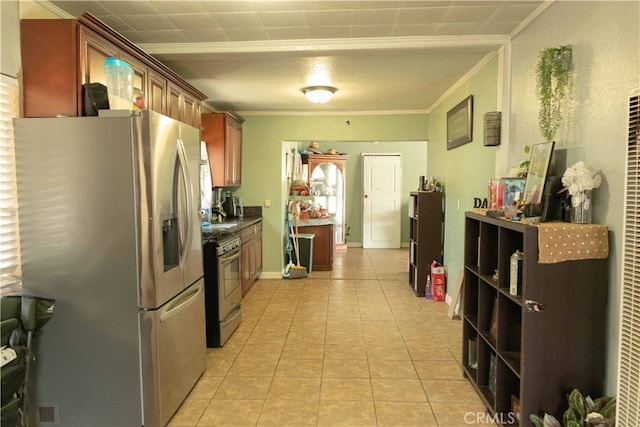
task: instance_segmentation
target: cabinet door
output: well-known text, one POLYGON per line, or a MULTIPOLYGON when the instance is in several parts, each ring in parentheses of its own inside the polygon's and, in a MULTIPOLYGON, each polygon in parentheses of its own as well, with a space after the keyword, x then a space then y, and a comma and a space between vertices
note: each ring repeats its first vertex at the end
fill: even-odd
POLYGON ((177 120, 181 120, 183 115, 184 100, 183 96, 182 91, 179 87, 169 82, 168 87, 168 99, 167 103, 168 109, 166 115, 177 120))
POLYGON ((80 54, 79 56, 80 66, 81 84, 88 83, 101 83, 106 85, 106 76, 104 68, 104 62, 107 57, 118 57, 118 49, 112 44, 104 38, 84 27, 80 26, 79 35, 80 54))
POLYGON ((224 186, 224 132, 223 115, 215 113, 206 113, 201 115, 202 139, 206 144, 208 158, 210 166, 211 180, 213 186, 224 186))
POLYGON ((240 269, 241 279, 241 283, 243 295, 247 292, 251 285, 251 272, 250 268, 251 260, 251 255, 250 250, 251 244, 247 243, 241 246, 240 269))
POLYGON ((161 75, 150 70, 148 83, 149 87, 147 97, 147 107, 151 110, 166 115, 167 108, 166 107, 167 97, 168 99, 167 90, 167 80, 161 75))
MULTIPOLYGON (((148 102, 148 86, 149 74, 148 67, 142 62, 138 59, 124 52, 120 52, 120 58, 129 64, 132 68, 134 73, 133 76, 133 80, 134 94, 136 89, 140 90, 146 102, 148 102)), ((132 98, 132 102, 134 101, 132 98)))
POLYGON ((241 182, 241 125, 224 113, 201 114, 202 139, 206 142, 210 165, 213 186, 219 187, 230 186, 239 186, 241 182))
POLYGON ((325 207, 335 220, 335 242, 339 248, 346 248, 346 170, 346 163, 349 156, 323 155, 309 155, 308 160, 308 175, 307 179, 320 191, 321 195, 315 197, 315 201, 325 207), (326 191, 335 185, 335 192, 326 191))
POLYGON ((182 93, 183 101, 183 113, 181 121, 195 127, 199 129, 199 126, 196 122, 196 117, 199 117, 199 113, 197 110, 196 99, 191 95, 185 92, 182 93))
POLYGON ((82 92, 80 88, 80 76, 78 70, 78 27, 75 21, 71 20, 43 19, 21 19, 20 24, 21 28, 20 41, 22 52, 22 81, 23 111, 24 117, 53 117, 57 115, 74 116, 82 115, 82 92))
POLYGON ((253 279, 257 279, 259 275, 262 271, 262 236, 261 227, 258 227, 257 232, 256 230, 256 235, 253 241, 253 249, 254 249, 252 253, 253 257, 252 264, 253 265, 252 274, 253 279))
POLYGON ((232 185, 237 186, 241 184, 241 162, 242 140, 242 133, 241 126, 233 120, 227 117, 225 128, 225 174, 227 185, 232 185))

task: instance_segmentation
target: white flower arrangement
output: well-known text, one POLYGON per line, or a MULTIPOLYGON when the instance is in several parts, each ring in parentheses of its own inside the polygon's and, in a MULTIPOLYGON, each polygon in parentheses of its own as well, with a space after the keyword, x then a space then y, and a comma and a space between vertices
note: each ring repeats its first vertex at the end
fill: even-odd
POLYGON ((572 204, 575 207, 579 206, 584 200, 584 190, 591 190, 599 187, 602 181, 601 176, 598 172, 593 170, 587 165, 581 161, 576 163, 565 171, 562 177, 562 183, 571 196, 572 204))

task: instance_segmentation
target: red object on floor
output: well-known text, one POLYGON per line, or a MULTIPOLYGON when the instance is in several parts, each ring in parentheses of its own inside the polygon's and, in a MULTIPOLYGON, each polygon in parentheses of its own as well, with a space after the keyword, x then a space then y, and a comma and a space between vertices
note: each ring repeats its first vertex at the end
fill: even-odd
POLYGON ((446 289, 446 285, 445 268, 436 261, 434 260, 431 265, 431 283, 432 289, 433 301, 441 302, 445 301, 446 289))

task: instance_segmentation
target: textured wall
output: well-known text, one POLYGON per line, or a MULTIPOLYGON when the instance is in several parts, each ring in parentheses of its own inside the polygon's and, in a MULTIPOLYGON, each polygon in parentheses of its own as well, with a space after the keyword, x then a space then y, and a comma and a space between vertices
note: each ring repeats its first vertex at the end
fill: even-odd
POLYGON ((458 88, 429 114, 429 144, 428 167, 432 174, 442 178, 445 186, 445 247, 444 262, 447 267, 449 285, 453 285, 464 264, 463 256, 464 242, 464 213, 473 208, 473 197, 487 197, 487 181, 494 177, 496 153, 497 147, 483 146, 483 115, 489 111, 496 111, 497 106, 498 68, 498 59, 494 58, 458 88), (473 113, 473 141, 450 150, 446 149, 446 119, 448 111, 469 95, 474 95, 473 113))
MULTIPOLYGON (((366 115, 322 116, 247 116, 243 128, 243 156, 242 187, 235 193, 242 197, 245 205, 261 205, 267 197, 272 203, 272 208, 263 208, 263 260, 265 273, 280 272, 283 266, 280 248, 283 240, 284 230, 284 207, 287 201, 283 183, 283 141, 319 141, 323 150, 331 147, 350 154, 347 176, 347 223, 352 226, 349 242, 361 242, 361 178, 360 153, 365 152, 382 152, 378 150, 405 152, 405 163, 409 171, 404 173, 415 175, 413 179, 406 177, 404 184, 405 188, 415 190, 418 180, 417 176, 426 174, 426 150, 423 144, 412 142, 396 142, 392 141, 425 141, 427 137, 427 115, 386 115, 372 116, 366 115), (368 141, 385 141, 373 145, 368 141)), ((402 214, 406 216, 406 199, 402 214)))
POLYGON ((511 145, 509 153, 510 163, 515 165, 524 155, 522 146, 544 141, 537 124, 538 101, 535 92, 535 70, 538 52, 545 47, 572 44, 575 69, 575 84, 572 94, 570 115, 556 137, 557 147, 567 148, 567 167, 582 159, 601 171, 604 179, 603 185, 594 192, 594 221, 608 225, 610 232, 609 302, 602 302, 609 310, 608 330, 609 336, 606 387, 608 393, 614 394, 617 381, 617 361, 620 296, 620 262, 625 154, 625 146, 627 139, 627 99, 630 91, 640 86, 640 11, 638 2, 591 1, 585 2, 559 2, 553 4, 512 41, 512 64, 510 137, 511 145))

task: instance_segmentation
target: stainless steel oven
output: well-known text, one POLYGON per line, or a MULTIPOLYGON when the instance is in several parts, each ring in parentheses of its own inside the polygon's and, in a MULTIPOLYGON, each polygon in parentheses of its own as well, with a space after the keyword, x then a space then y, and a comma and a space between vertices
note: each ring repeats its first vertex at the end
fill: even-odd
POLYGON ((222 347, 239 325, 241 320, 241 305, 242 293, 240 275, 240 239, 238 234, 232 233, 209 236, 205 238, 203 250, 205 289, 206 329, 207 347, 222 347))

